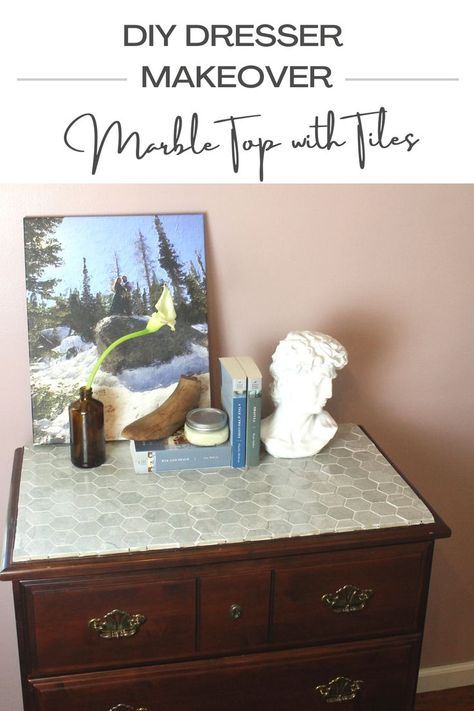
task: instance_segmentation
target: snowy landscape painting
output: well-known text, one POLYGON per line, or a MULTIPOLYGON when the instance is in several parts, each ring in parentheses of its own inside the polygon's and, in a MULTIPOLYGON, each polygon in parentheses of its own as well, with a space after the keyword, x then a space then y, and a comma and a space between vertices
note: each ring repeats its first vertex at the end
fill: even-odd
POLYGON ((207 323, 207 297, 203 214, 161 215, 130 216, 30 217, 24 219, 25 263, 33 425, 33 437, 35 444, 69 442, 68 405, 78 397, 79 388, 85 384, 97 358, 115 339, 145 327, 165 284, 170 289, 177 314, 176 332, 164 327, 158 332, 121 344, 105 360, 94 381, 93 396, 104 403, 106 440, 120 439, 122 428, 159 406, 173 391, 181 375, 197 375, 201 384, 201 407, 209 404, 209 361, 207 323))

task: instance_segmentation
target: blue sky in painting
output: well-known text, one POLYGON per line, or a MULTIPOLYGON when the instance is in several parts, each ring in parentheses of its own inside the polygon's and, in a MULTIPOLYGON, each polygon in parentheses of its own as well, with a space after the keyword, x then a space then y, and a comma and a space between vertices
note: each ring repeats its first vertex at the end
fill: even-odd
MULTIPOLYGON (((55 233, 63 248, 63 264, 59 267, 45 270, 43 277, 60 279, 55 291, 56 294, 68 294, 70 290, 77 289, 81 292, 83 273, 83 258, 85 257, 90 278, 92 292, 110 293, 116 276, 115 255, 117 255, 121 273, 126 275, 135 287, 138 282, 142 289, 145 285, 145 278, 140 261, 137 257, 135 244, 139 231, 145 236, 158 280, 166 279, 166 275, 160 267, 158 259, 158 241, 153 215, 139 215, 137 216, 96 216, 64 217, 63 221, 55 233)), ((181 214, 179 215, 160 215, 163 226, 183 265, 186 269, 192 260, 196 265, 196 252, 204 262, 204 235, 203 214, 181 214)))

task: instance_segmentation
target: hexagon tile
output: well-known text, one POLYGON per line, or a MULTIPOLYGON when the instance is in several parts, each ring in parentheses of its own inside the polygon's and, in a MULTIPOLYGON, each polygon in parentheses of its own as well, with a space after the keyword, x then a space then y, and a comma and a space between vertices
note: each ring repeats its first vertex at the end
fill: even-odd
POLYGON ((335 438, 319 455, 303 459, 276 459, 264 454, 259 466, 248 470, 224 469, 202 471, 192 470, 154 474, 135 474, 132 468, 128 441, 107 444, 107 463, 96 469, 82 470, 71 466, 68 445, 25 448, 13 560, 20 561, 49 558, 107 554, 137 550, 172 548, 309 535, 323 533, 430 523, 434 520, 429 510, 356 425, 341 425, 335 438))

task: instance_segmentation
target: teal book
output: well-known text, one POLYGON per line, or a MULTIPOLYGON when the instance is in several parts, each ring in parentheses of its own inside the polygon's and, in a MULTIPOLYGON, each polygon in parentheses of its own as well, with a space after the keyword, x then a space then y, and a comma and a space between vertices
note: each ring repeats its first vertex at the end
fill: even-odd
POLYGON ((260 459, 260 441, 261 419, 262 393, 262 374, 255 362, 250 356, 238 356, 237 359, 242 367, 246 375, 247 397, 247 416, 246 439, 246 460, 247 466, 258 466, 260 459))
POLYGON ((220 357, 219 361, 221 374, 221 403, 229 418, 230 439, 231 445, 231 466, 243 469, 246 465, 246 445, 247 391, 246 374, 236 357, 220 357))

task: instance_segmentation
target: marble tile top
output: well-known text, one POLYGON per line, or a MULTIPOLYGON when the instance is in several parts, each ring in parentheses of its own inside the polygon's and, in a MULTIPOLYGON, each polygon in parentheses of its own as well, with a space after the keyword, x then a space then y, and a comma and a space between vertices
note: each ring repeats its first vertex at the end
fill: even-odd
POLYGON ((262 540, 336 532, 414 525, 434 522, 430 511, 356 425, 341 425, 335 438, 322 452, 312 458, 298 459, 276 459, 264 454, 259 466, 250 469, 190 470, 152 474, 134 474, 128 441, 107 444, 107 463, 95 469, 81 470, 71 465, 68 445, 45 445, 25 449, 19 498, 19 507, 13 562, 62 557, 69 557, 262 540))

